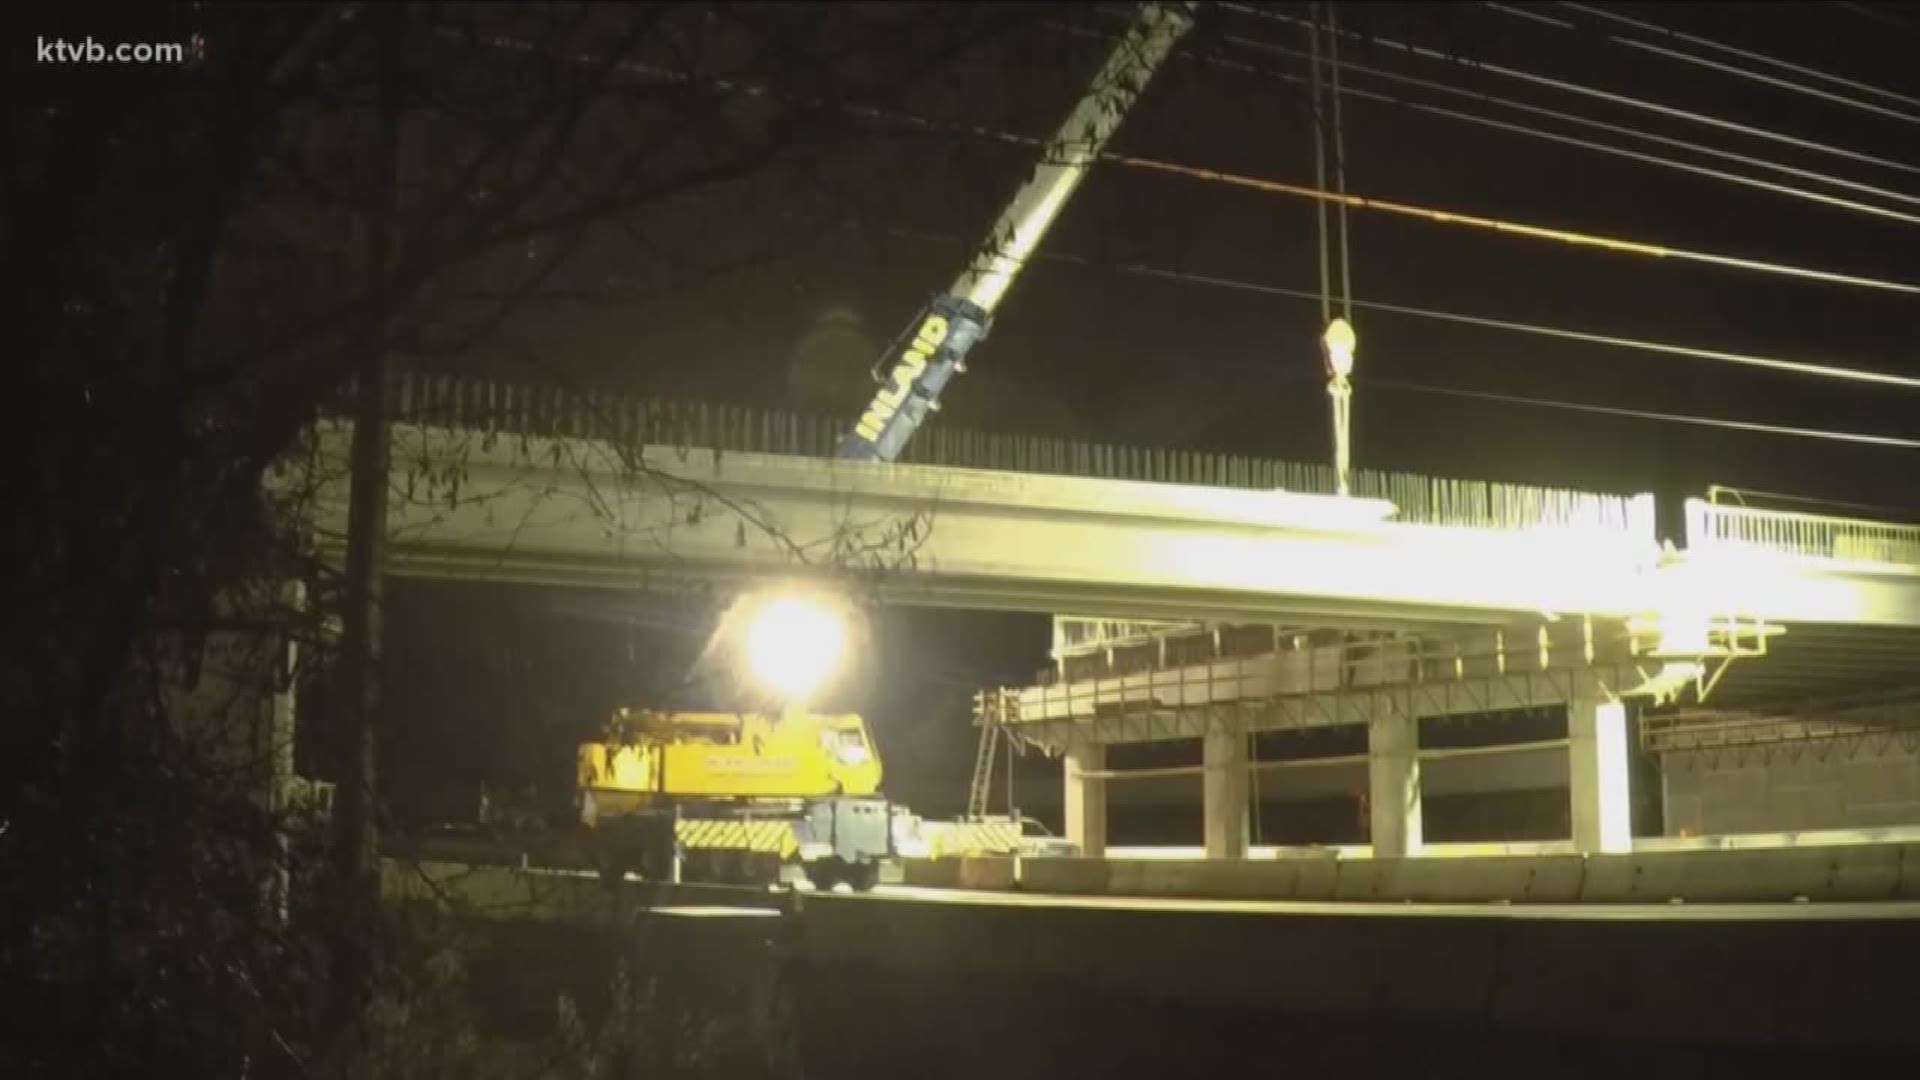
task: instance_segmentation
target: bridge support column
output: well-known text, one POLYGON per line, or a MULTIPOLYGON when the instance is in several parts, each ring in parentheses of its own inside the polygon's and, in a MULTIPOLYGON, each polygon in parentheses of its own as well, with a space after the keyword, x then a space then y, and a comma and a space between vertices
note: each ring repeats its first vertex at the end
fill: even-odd
POLYGON ((1372 850, 1375 857, 1398 857, 1419 854, 1423 844, 1422 784, 1418 744, 1418 719, 1415 715, 1382 711, 1368 724, 1369 812, 1372 850))
POLYGON ((1205 856, 1209 859, 1245 859, 1248 850, 1249 814, 1248 796, 1249 786, 1248 737, 1237 729, 1208 733, 1203 740, 1203 809, 1205 856))
POLYGON ((1082 741, 1071 744, 1065 756, 1065 781, 1064 814, 1067 839, 1078 846, 1082 855, 1089 858, 1104 858, 1107 830, 1107 801, 1106 780, 1097 777, 1089 778, 1085 773, 1102 771, 1105 767, 1106 749, 1103 744, 1082 741))
POLYGON ((1575 849, 1582 853, 1610 853, 1630 851, 1632 844, 1628 727, 1624 704, 1583 695, 1569 702, 1568 727, 1572 839, 1575 849))

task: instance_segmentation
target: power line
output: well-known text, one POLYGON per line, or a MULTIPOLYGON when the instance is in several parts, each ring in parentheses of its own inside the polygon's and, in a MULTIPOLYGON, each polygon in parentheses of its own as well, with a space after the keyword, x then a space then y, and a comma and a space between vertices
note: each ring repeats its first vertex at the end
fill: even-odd
MULTIPOLYGON (((1791 372, 1920 389, 1920 379, 1882 373, 1611 336, 1372 301, 1355 301, 1356 307, 1413 316, 1716 361, 1770 368, 1791 372)), ((1920 440, 1869 433, 1841 432, 1721 418, 1655 412, 1414 383, 1369 377, 1364 384, 1372 387, 1674 423, 1902 449, 1920 449, 1920 440)), ((1037 261, 1100 268, 1122 273, 1213 286, 1313 302, 1321 298, 1315 292, 1131 263, 1113 263, 1078 254, 1042 251, 1035 256, 1037 261)), ((897 237, 958 245, 964 242, 955 236, 884 226, 878 230, 897 237)), ((842 222, 847 228, 869 228, 854 222, 842 222)))
POLYGON ((1387 379, 1369 378, 1365 383, 1369 387, 1496 402, 1506 404, 1542 407, 1627 418, 1667 422, 1804 438, 1904 449, 1920 449, 1920 440, 1868 433, 1843 432, 1769 424, 1747 421, 1623 408, 1411 383, 1387 379))
MULTIPOLYGON (((1751 70, 1737 65, 1720 62, 1613 33, 1601 31, 1607 41, 1640 51, 1741 78, 1910 123, 1920 124, 1920 118, 1908 113, 1751 70)), ((1484 0, 1483 7, 1569 32, 1580 28, 1574 23, 1538 12, 1515 8, 1490 0, 1484 0)), ((1576 4, 1564 4, 1568 8, 1584 11, 1601 18, 1616 18, 1623 22, 1671 35, 1676 33, 1620 16, 1615 16, 1576 4)))
MULTIPOLYGON (((1367 36, 1365 41, 1422 57, 1551 88, 1608 102, 1770 141, 1914 174, 1920 174, 1920 166, 1855 151, 1664 104, 1483 61, 1464 60, 1438 51, 1383 37, 1367 36)), ((1305 25, 1301 19, 1280 12, 1251 7, 1238 2, 1224 2, 1219 5, 1229 11, 1296 26, 1305 25)))
MULTIPOLYGON (((1099 154, 1098 161, 1265 192, 1325 201, 1425 220, 1622 253, 1691 262, 1834 284, 1920 295, 1920 285, 1904 282, 1695 250, 1438 209, 1384 199, 1349 194, 1108 150, 1099 154)), ((958 132, 1011 145, 1045 150, 1051 145, 1041 138, 970 124, 940 124, 920 116, 869 106, 846 106, 849 114, 942 134, 958 132)))
MULTIPOLYGON (((1560 5, 1587 15, 1663 35, 1674 40, 1711 49, 1749 61, 1763 64, 1799 75, 1823 80, 1835 85, 1920 108, 1920 99, 1803 65, 1797 64, 1695 35, 1689 34, 1581 3, 1568 3, 1560 5)), ((1920 123, 1920 118, 1907 114, 1898 114, 1904 119, 1920 123)), ((1873 106, 1838 98, 1851 104, 1859 104, 1869 109, 1873 106)))
POLYGON ((1372 197, 1342 194, 1273 180, 1113 152, 1102 154, 1102 159, 1144 170, 1215 182, 1261 192, 1345 203, 1353 208, 1374 210, 1431 221, 1647 257, 1693 262, 1807 280, 1916 295, 1920 295, 1920 285, 1904 282, 1695 250, 1438 209, 1372 197))
MULTIPOLYGON (((1355 300, 1357 308, 1501 331, 1774 371, 1782 373, 1855 382, 1920 391, 1920 378, 1887 372, 1656 341, 1378 301, 1355 300)), ((1037 261, 1094 268, 1132 275, 1312 302, 1321 299, 1317 292, 1156 266, 1135 262, 1115 262, 1077 253, 1042 251, 1035 255, 1037 261)), ((961 244, 959 237, 894 227, 878 227, 878 231, 900 238, 961 244)), ((846 226, 858 229, 868 228, 849 222, 846 226)))
MULTIPOLYGON (((1226 184, 1269 193, 1322 200, 1354 208, 1367 209, 1539 239, 1657 258, 1666 258, 1835 284, 1920 295, 1920 285, 1734 256, 1730 256, 1430 208, 1388 200, 1351 195, 1106 150, 1097 159, 1140 169, 1226 184)), ((849 115, 941 134, 957 132, 1030 149, 1052 150, 1052 144, 1044 139, 971 124, 942 124, 914 114, 872 106, 838 103, 837 108, 849 115)), ((620 70, 677 83, 703 83, 758 97, 772 96, 764 86, 701 79, 690 74, 623 62, 620 70)), ((1296 23, 1292 18, 1233 4, 1222 4, 1227 8, 1296 23)), ((527 44, 504 38, 491 43, 500 48, 527 49, 527 44)))
POLYGON ((1893 28, 1905 34, 1920 37, 1920 25, 1912 22, 1883 10, 1878 6, 1844 0, 1838 0, 1833 6, 1882 25, 1893 28))
MULTIPOLYGON (((1422 112, 1662 167, 1842 209, 1919 225, 1920 215, 1640 151, 1546 130, 1371 90, 1345 87, 1342 94, 1422 112)), ((1206 63, 1290 82, 1302 81, 1300 77, 1277 71, 1269 71, 1213 55, 1188 54, 1206 63)), ((1228 43, 1294 55, 1295 50, 1228 35, 1228 43)), ((1427 82, 1348 63, 1341 65, 1391 80, 1419 84, 1427 82)), ((1920 204, 1920 198, 1895 192, 1881 193, 1920 204)), ((1604 128, 1616 127, 1605 123, 1556 114, 1604 128)), ((1683 145, 1688 144, 1642 133, 1630 133, 1683 145)), ((1469 93, 1440 85, 1427 83, 1454 93, 1469 93)))
MULTIPOLYGON (((1549 108, 1437 81, 1398 73, 1346 60, 1341 63, 1343 68, 1388 81, 1422 88, 1554 119, 1588 128, 1659 144, 1879 197, 1920 205, 1920 196, 1877 186, 1783 163, 1663 135, 1582 115, 1549 108)), ((1306 54, 1299 50, 1273 43, 1227 34, 1221 37, 1228 43, 1296 58, 1304 58, 1306 54)), ((1210 58, 1222 63, 1234 63, 1208 54, 1210 58)))
MULTIPOLYGON (((1827 378, 1920 391, 1920 377, 1641 339, 1377 301, 1355 301, 1355 307, 1406 316, 1616 348, 1628 349, 1813 377, 1827 378)), ((1274 285, 1137 264, 1106 264, 1080 256, 1042 254, 1043 259, 1109 267, 1119 272, 1302 300, 1317 300, 1317 294, 1274 285)))

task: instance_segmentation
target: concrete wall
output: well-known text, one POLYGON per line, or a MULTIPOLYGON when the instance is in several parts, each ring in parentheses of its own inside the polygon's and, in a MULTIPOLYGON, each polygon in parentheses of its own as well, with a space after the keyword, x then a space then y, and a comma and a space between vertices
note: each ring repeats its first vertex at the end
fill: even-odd
POLYGON ((1879 740, 1845 739, 1783 747, 1681 751, 1665 754, 1663 767, 1667 835, 1705 835, 1920 824, 1920 749, 1879 740))
POLYGON ((912 860, 905 865, 904 882, 910 885, 1068 895, 1319 901, 1578 903, 1776 903, 1796 901, 1861 901, 1920 900, 1920 843, 1886 843, 1778 849, 1650 851, 1606 855, 1548 854, 1489 857, 1335 858, 1332 852, 1240 861, 1149 859, 1025 859, 1016 870, 1010 859, 912 860))
MULTIPOLYGON (((906 1039, 932 1068, 917 1075, 992 1075, 994 1068, 947 1071, 948 1054, 971 1051, 1013 1075, 1380 1075, 1696 1076, 1749 1074, 1760 1063, 1695 1060, 1680 1069, 1653 1040, 1766 1048, 1770 1053, 1823 1047, 1850 1054, 1912 1045, 1917 1036, 1899 987, 1910 978, 1920 921, 1817 912, 1803 918, 1766 918, 1734 913, 1694 919, 1543 917, 1513 909, 1300 908, 1282 913, 1236 909, 1144 909, 1116 904, 998 904, 827 897, 807 900, 798 923, 811 991, 802 1009, 858 1006, 864 1037, 906 1039), (1593 1047, 1568 1043, 1524 1071, 1513 1061, 1482 1058, 1473 1067, 1435 1068, 1433 1061, 1404 1061, 1398 1070, 1355 1069, 1368 1045, 1402 1039, 1411 1058, 1433 1049, 1432 1032, 1497 1032, 1491 1051, 1525 1031, 1609 1039, 1593 1047), (1301 1047, 1312 1018, 1406 1025, 1407 1031, 1348 1032, 1343 1057, 1314 1059, 1301 1047), (1170 1020, 1182 1008, 1229 1019, 1223 1039, 1242 1032, 1220 1067, 1207 1058, 1215 1032, 1170 1020), (1063 1045, 1057 1069, 1026 1071, 1030 1054, 1057 1032, 1063 1045), (1585 1067, 1591 1048, 1621 1056, 1603 1071, 1585 1067), (978 995, 963 1007, 952 1000, 956 987, 978 995), (1620 1055, 1613 1039, 1642 1046, 1620 1055)), ((850 1058, 871 1059, 875 1046, 848 1039, 850 1058)))
MULTIPOLYGON (((647 977, 632 1016, 640 1054, 677 1044, 704 1052, 692 1065, 701 1075, 978 1077, 1425 1076, 1509 1077, 1898 1076, 1909 1074, 1920 1030, 1910 1022, 1912 958, 1920 947, 1920 920, 1855 909, 1636 909, 1620 915, 1489 906, 1442 909, 1387 905, 1250 910, 1240 905, 1159 906, 1032 897, 808 896, 772 918, 733 905, 779 900, 738 890, 611 890, 586 877, 529 875, 446 867, 437 884, 478 907, 471 927, 493 931, 467 953, 483 1038, 531 1041, 550 1035, 560 993, 575 999, 589 1024, 605 1014, 615 958, 647 977)), ((645 1075, 687 1072, 688 1063, 642 1059, 645 1075)), ((424 902, 441 893, 415 888, 404 893, 424 902)), ((1301 860, 1302 874, 1327 861, 1301 860)))

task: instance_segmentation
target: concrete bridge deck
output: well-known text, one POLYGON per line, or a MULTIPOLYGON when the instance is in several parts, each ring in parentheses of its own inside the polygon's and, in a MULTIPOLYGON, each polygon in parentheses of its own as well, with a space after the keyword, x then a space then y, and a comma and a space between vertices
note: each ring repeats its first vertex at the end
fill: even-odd
MULTIPOLYGON (((1338 625, 1432 626, 1493 625, 1562 614, 1622 618, 1681 607, 1707 616, 1881 627, 1920 627, 1920 565, 1809 555, 1730 537, 1678 557, 1661 555, 1644 514, 1621 523, 1583 519, 1514 530, 1398 523, 1385 501, 1183 485, 650 447, 630 449, 597 440, 535 438, 398 424, 393 431, 390 573, 574 584, 632 585, 667 576, 851 573, 899 602, 1151 618, 1255 621, 1305 618, 1338 625)), ((325 544, 345 534, 347 424, 317 432, 314 528, 325 544)), ((1903 546, 1843 552, 1904 557, 1903 546)))

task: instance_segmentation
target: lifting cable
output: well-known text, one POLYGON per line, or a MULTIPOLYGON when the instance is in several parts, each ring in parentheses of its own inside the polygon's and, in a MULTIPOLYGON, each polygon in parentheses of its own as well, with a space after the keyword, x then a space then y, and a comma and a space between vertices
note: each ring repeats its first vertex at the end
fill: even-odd
POLYGON ((1310 93, 1317 190, 1330 197, 1317 200, 1323 330, 1319 338, 1329 377, 1327 387, 1331 401, 1336 489, 1341 496, 1348 494, 1351 457, 1351 377, 1357 340, 1353 327, 1348 213, 1352 200, 1346 191, 1346 173, 1338 71, 1338 29, 1329 4, 1321 0, 1312 5, 1309 31, 1311 51, 1310 93), (1329 231, 1327 205, 1331 201, 1338 213, 1339 257, 1338 316, 1335 311, 1336 290, 1329 269, 1329 231), (1326 184, 1327 145, 1333 143, 1335 191, 1328 192, 1326 184), (1322 33, 1327 40, 1327 55, 1322 57, 1322 33), (1331 97, 1331 123, 1326 104, 1331 97))
POLYGON ((1322 322, 1330 325, 1337 316, 1351 322, 1353 311, 1348 211, 1352 203, 1348 200, 1338 52, 1339 34, 1331 5, 1315 2, 1310 29, 1310 94, 1316 190, 1332 194, 1332 199, 1316 200, 1322 322), (1328 188, 1327 163, 1329 143, 1332 149, 1333 187, 1328 188), (1332 202, 1335 216, 1330 230, 1327 203, 1332 202), (1332 237, 1337 234, 1337 260, 1331 255, 1332 237), (1331 267, 1336 262, 1338 269, 1337 287, 1331 267), (1326 45, 1322 48, 1323 20, 1326 45))
MULTIPOLYGON (((1310 60, 1309 86, 1311 109, 1310 131, 1314 155, 1315 187, 1323 191, 1327 190, 1322 65, 1320 46, 1319 3, 1314 3, 1311 8, 1312 20, 1308 29, 1310 60)), ((1327 201, 1315 201, 1321 320, 1324 326, 1332 321, 1332 295, 1329 247, 1328 207, 1327 201)))
MULTIPOLYGON (((1336 192, 1343 197, 1347 195, 1344 129, 1342 117, 1339 40, 1335 11, 1331 3, 1322 5, 1327 17, 1329 31, 1328 50, 1329 95, 1331 99, 1336 192)), ((1338 206, 1339 261, 1341 274, 1340 294, 1343 318, 1352 323, 1353 311, 1348 219, 1349 205, 1343 201, 1338 206)))

